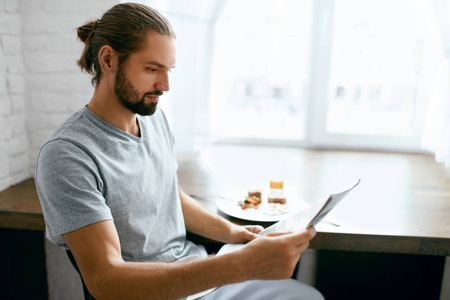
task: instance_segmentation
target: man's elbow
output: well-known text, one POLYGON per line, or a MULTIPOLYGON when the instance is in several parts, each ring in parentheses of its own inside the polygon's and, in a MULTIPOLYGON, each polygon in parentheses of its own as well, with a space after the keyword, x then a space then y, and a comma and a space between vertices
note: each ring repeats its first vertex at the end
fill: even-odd
POLYGON ((123 276, 123 272, 120 271, 118 265, 110 265, 110 266, 99 268, 96 270, 91 272, 84 277, 83 278, 86 286, 90 294, 96 299, 125 299, 121 297, 124 287, 120 284, 124 281, 120 280, 121 273, 123 276))
POLYGON ((108 286, 110 286, 111 285, 110 280, 107 276, 103 276, 100 274, 90 274, 82 278, 83 279, 87 289, 92 296, 96 299, 109 299, 111 298, 108 292, 108 286))

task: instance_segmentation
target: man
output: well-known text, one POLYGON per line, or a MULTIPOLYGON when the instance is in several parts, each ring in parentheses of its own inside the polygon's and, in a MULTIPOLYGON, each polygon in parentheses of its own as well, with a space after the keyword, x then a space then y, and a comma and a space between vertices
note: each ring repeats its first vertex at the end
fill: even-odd
POLYGON ((173 139, 163 112, 157 106, 160 96, 169 89, 169 73, 175 65, 175 35, 168 21, 156 11, 143 5, 127 3, 116 5, 104 14, 102 18, 78 28, 78 36, 86 45, 79 63, 80 67, 93 75, 94 93, 88 105, 70 117, 44 144, 39 155, 36 173, 36 185, 46 221, 47 236, 52 242, 73 254, 88 290, 97 299, 178 299, 212 287, 223 286, 205 299, 250 299, 245 293, 255 294, 263 285, 279 294, 280 299, 323 299, 318 291, 290 278, 301 254, 308 246, 315 233, 313 228, 298 234, 286 233, 260 237, 261 226, 240 227, 206 211, 182 190, 177 184, 173 139), (243 249, 223 256, 208 257, 204 248, 186 240, 186 230, 209 238, 228 243, 248 243, 243 249), (253 281, 253 279, 287 279, 280 281, 253 281))

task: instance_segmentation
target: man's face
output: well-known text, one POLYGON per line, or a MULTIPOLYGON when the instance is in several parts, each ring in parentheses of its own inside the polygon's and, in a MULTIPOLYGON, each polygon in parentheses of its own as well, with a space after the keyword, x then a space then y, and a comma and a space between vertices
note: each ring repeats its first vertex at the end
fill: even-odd
POLYGON ((176 53, 174 40, 169 36, 162 35, 155 33, 150 33, 147 37, 147 43, 141 51, 131 54, 123 65, 119 67, 116 73, 114 91, 122 105, 134 113, 142 115, 152 115, 156 110, 159 98, 164 92, 169 91, 169 72, 175 65, 175 55, 176 53))

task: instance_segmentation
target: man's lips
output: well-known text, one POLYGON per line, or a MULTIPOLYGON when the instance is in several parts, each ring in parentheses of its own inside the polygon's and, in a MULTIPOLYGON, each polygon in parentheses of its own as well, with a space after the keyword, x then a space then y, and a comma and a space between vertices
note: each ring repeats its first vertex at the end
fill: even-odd
POLYGON ((152 102, 158 102, 159 98, 163 93, 162 91, 152 91, 154 92, 150 92, 145 94, 145 98, 151 101, 152 102))
POLYGON ((159 96, 152 95, 148 95, 145 97, 148 101, 149 100, 152 102, 158 102, 159 98, 159 96))

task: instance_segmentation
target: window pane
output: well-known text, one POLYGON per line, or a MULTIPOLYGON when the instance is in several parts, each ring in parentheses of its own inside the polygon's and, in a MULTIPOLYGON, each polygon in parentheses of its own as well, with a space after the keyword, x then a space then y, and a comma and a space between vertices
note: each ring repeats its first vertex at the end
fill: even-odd
POLYGON ((303 137, 308 58, 307 52, 309 39, 311 7, 311 1, 241 0, 228 0, 224 13, 216 25, 210 116, 210 128, 213 135, 231 137, 298 139, 303 137))
POLYGON ((415 96, 417 84, 423 34, 423 25, 420 15, 411 1, 405 0, 337 0, 335 4, 334 27, 331 74, 331 89, 327 123, 327 132, 344 133, 398 135, 412 135, 414 130, 415 96))

